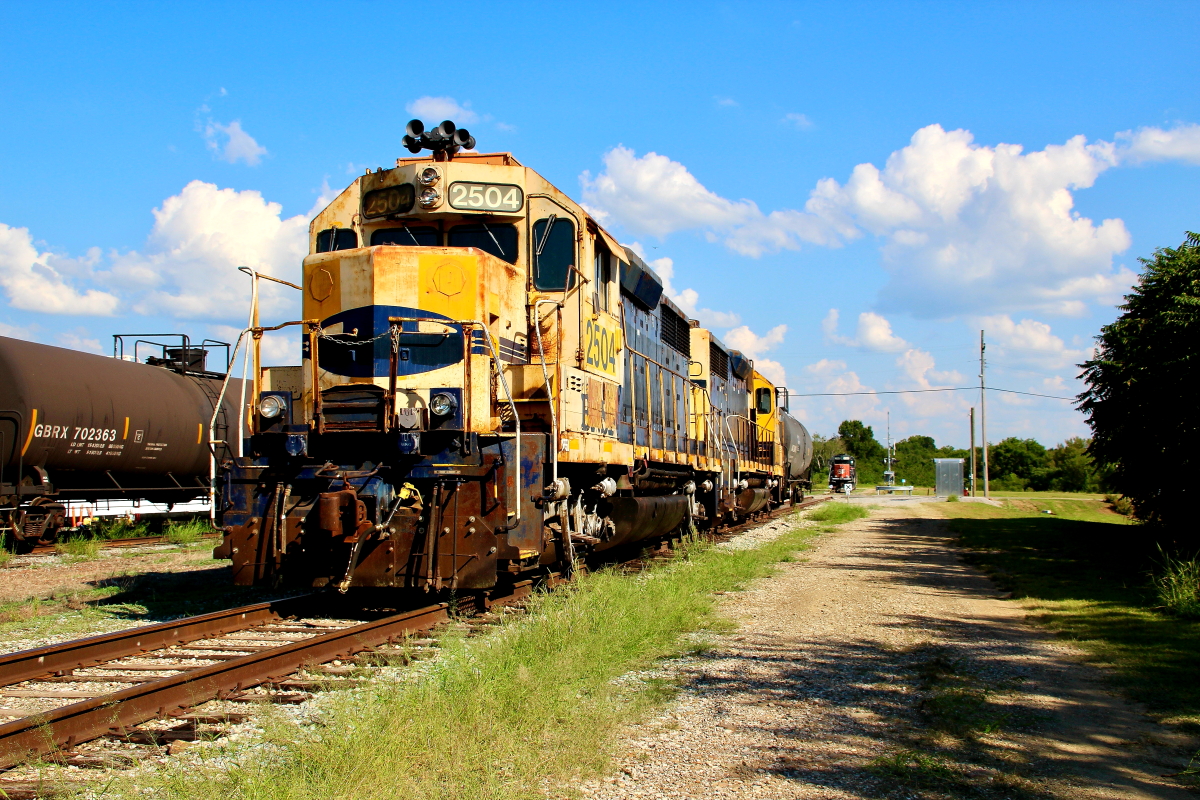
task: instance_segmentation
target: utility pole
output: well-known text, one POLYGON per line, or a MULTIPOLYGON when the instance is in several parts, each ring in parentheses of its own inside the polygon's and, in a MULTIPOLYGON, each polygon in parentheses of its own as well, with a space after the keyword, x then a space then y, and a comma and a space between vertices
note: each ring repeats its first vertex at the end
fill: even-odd
POLYGON ((990 499, 988 461, 988 445, 986 431, 986 421, 985 352, 986 348, 983 329, 981 330, 980 343, 980 379, 981 401, 981 427, 984 497, 990 499))
POLYGON ((976 459, 975 448, 976 444, 975 435, 975 407, 970 408, 970 484, 972 497, 977 496, 976 485, 976 459))

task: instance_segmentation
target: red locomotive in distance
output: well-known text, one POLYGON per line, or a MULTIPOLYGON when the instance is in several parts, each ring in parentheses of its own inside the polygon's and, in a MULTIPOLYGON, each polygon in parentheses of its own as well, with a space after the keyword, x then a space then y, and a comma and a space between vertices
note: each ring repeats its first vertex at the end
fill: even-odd
POLYGON ((857 479, 855 462, 854 458, 847 454, 839 454, 832 458, 830 464, 829 481, 830 491, 849 494, 854 491, 857 479))

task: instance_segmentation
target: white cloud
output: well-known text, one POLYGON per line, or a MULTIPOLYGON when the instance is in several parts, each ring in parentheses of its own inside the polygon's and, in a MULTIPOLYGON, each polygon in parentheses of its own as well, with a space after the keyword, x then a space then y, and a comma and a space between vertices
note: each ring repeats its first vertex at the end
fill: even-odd
POLYGON ((651 151, 640 158, 630 149, 619 145, 604 155, 605 170, 593 179, 588 171, 581 176, 585 202, 605 211, 634 232, 662 237, 678 230, 697 228, 728 229, 762 214, 750 200, 734 202, 723 198, 708 190, 681 164, 651 151))
POLYGON ((1135 163, 1150 161, 1176 160, 1200 165, 1200 123, 1180 124, 1169 130, 1153 127, 1143 127, 1133 131, 1125 131, 1117 134, 1116 138, 1121 144, 1117 152, 1122 159, 1135 163))
POLYGON ((586 201, 599 215, 635 232, 662 237, 682 230, 699 230, 738 253, 751 256, 813 244, 835 247, 868 233, 880 238, 884 265, 893 278, 882 294, 888 307, 927 317, 1027 309, 1058 315, 1082 315, 1090 304, 1111 305, 1132 283, 1136 274, 1113 261, 1130 246, 1130 235, 1121 219, 1091 220, 1074 210, 1074 191, 1091 187, 1099 175, 1120 163, 1167 158, 1200 163, 1200 125, 1182 125, 1167 131, 1151 127, 1118 135, 1121 145, 1100 141, 1089 143, 1082 135, 1031 153, 1014 144, 978 145, 968 130, 947 131, 937 124, 917 130, 908 145, 892 153, 882 168, 870 163, 856 165, 845 184, 831 178, 819 180, 801 209, 781 209, 765 213, 750 199, 731 200, 709 190, 683 165, 655 152, 638 156, 621 145, 604 154, 604 171, 581 176, 586 201))
MULTIPOLYGON (((966 385, 964 376, 956 371, 940 371, 936 369, 936 363, 932 354, 917 348, 910 348, 897 358, 896 365, 901 371, 900 379, 895 388, 906 389, 930 389, 960 387, 966 385)), ((950 417, 964 410, 969 401, 955 392, 925 392, 895 395, 895 399, 907 406, 910 422, 916 422, 916 429, 928 429, 930 419, 950 417)))
POLYGON ((1007 315, 995 315, 976 319, 977 327, 985 331, 990 357, 995 358, 1001 357, 1009 364, 1026 364, 1045 369, 1064 369, 1075 365, 1091 357, 1092 347, 1076 349, 1069 348, 1060 337, 1053 334, 1051 326, 1043 322, 1026 318, 1017 323, 1007 315))
POLYGON ((715 96, 714 101, 718 107, 737 107, 740 105, 737 101, 730 97, 724 96, 715 96))
POLYGON ((677 295, 672 298, 689 316, 699 321, 701 325, 707 328, 725 328, 738 325, 741 320, 740 315, 732 312, 720 311, 702 307, 698 307, 699 295, 694 289, 689 288, 683 290, 677 295))
POLYGON ((895 335, 892 330, 890 322, 884 317, 872 312, 862 312, 858 318, 856 336, 852 338, 839 335, 837 331, 840 312, 836 309, 831 309, 821 323, 822 330, 827 343, 852 347, 859 347, 876 352, 898 352, 910 346, 904 339, 895 335))
POLYGON ((823 421, 835 430, 839 420, 850 419, 870 420, 877 417, 880 400, 872 387, 864 385, 856 373, 847 369, 846 363, 840 360, 823 359, 805 367, 803 372, 810 378, 809 387, 796 391, 800 395, 827 393, 834 396, 793 397, 791 403, 794 413, 802 411, 808 416, 823 421))
POLYGON ((804 114, 800 113, 789 113, 784 116, 782 121, 795 127, 800 130, 808 130, 814 127, 814 123, 804 114))
POLYGON ((2 322, 0 322, 0 336, 26 340, 30 340, 31 336, 30 332, 23 328, 2 322))
POLYGON ((977 309, 1039 308, 1050 313, 1079 312, 1084 303, 1109 300, 1114 286, 1127 278, 1126 272, 1113 269, 1113 257, 1129 247, 1130 237, 1121 219, 1107 219, 1098 224, 1074 211, 1072 190, 1091 186, 1098 175, 1118 162, 1111 143, 1088 144, 1082 135, 1025 155, 1020 145, 978 146, 967 130, 948 131, 933 124, 916 132, 907 147, 892 153, 882 171, 869 163, 857 166, 844 186, 831 179, 821 180, 805 208, 836 226, 856 225, 884 239, 884 262, 894 278, 882 293, 888 306, 935 318, 977 309))
POLYGON ((95 289, 80 290, 71 285, 67 278, 88 279, 95 261, 66 259, 47 252, 38 252, 28 229, 10 227, 0 222, 0 284, 14 308, 50 314, 111 315, 116 312, 119 302, 115 295, 95 289))
MULTIPOLYGON (((154 211, 155 223, 143 250, 114 257, 113 274, 129 285, 145 289, 135 308, 138 313, 240 320, 248 307, 249 279, 236 269, 243 264, 263 273, 298 282, 301 261, 307 253, 307 215, 282 219, 280 203, 266 202, 258 191, 225 189, 199 181, 192 181, 177 195, 168 198, 154 211)), ((259 287, 263 315, 294 313, 300 299, 296 290, 265 281, 259 287)))
POLYGON ((63 347, 81 351, 99 354, 111 354, 111 349, 106 353, 99 339, 88 336, 88 332, 82 328, 71 331, 62 332, 57 337, 57 343, 63 347))
POLYGON ((781 324, 773 328, 762 336, 757 335, 747 326, 743 325, 727 331, 723 338, 724 342, 734 349, 741 351, 754 360, 756 369, 776 385, 786 385, 787 381, 786 371, 780 362, 764 358, 764 354, 774 349, 783 343, 787 330, 787 324, 781 324))
POLYGON ((259 145, 255 139, 242 129, 240 121, 236 119, 227 125, 209 120, 204 127, 203 134, 209 149, 215 152, 219 158, 232 164, 240 160, 251 166, 257 165, 263 156, 268 154, 267 149, 259 145))
POLYGON ((753 358, 770 351, 783 343, 787 330, 787 324, 781 324, 773 328, 762 336, 755 334, 749 327, 744 325, 727 331, 722 339, 732 347, 739 350, 753 358))
POLYGON ((760 358, 755 360, 755 366, 757 370, 773 384, 778 387, 781 386, 786 386, 788 382, 785 368, 780 362, 769 359, 760 358))
POLYGON ((805 371, 811 375, 820 377, 846 371, 847 365, 845 361, 833 359, 823 359, 805 367, 805 371))
POLYGON ((896 364, 901 370, 904 377, 912 384, 919 388, 943 388, 963 385, 966 380, 962 374, 954 370, 946 371, 937 371, 933 355, 918 348, 909 348, 897 359, 896 364))
POLYGON ((453 98, 445 97, 423 96, 407 104, 406 109, 409 113, 427 123, 427 127, 432 127, 447 119, 451 120, 458 124, 471 124, 480 118, 470 107, 470 103, 466 102, 461 104, 453 98))

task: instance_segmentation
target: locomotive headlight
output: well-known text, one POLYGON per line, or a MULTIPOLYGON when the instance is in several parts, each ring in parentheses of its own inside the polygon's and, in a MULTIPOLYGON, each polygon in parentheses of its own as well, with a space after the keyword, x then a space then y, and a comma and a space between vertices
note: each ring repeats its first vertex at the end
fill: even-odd
POLYGON ((456 400, 452 395, 445 393, 438 393, 431 398, 429 404, 430 411, 435 415, 444 417, 452 415, 455 411, 458 405, 456 400))
POLYGON ((438 205, 441 200, 440 194, 437 189, 431 187, 423 190, 419 196, 419 204, 424 208, 431 208, 438 205))
POLYGON ((265 418, 270 419, 280 416, 285 411, 286 407, 285 401, 280 397, 276 395, 268 395, 260 400, 258 407, 260 415, 265 418))
POLYGON ((426 167, 421 173, 419 177, 419 182, 424 186, 434 186, 441 178, 439 171, 433 167, 426 167))

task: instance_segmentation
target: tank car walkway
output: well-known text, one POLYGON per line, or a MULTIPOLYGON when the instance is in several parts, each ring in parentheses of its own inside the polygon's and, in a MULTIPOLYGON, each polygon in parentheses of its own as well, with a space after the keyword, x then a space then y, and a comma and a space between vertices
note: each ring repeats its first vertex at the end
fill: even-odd
POLYGON ((1193 796, 1161 775, 1179 770, 1179 752, 1171 750, 1168 730, 1150 723, 1135 706, 1106 692, 1095 669, 1082 664, 1071 646, 1025 623, 1021 606, 999 599, 991 582, 958 560, 944 524, 921 498, 872 499, 882 505, 869 517, 819 537, 807 560, 784 564, 780 574, 726 600, 725 611, 741 623, 739 631, 714 639, 714 649, 679 666, 684 692, 667 712, 632 731, 613 776, 582 786, 585 797, 795 798, 932 797, 1182 798, 1193 796), (924 727, 932 703, 943 703, 941 711, 976 725, 975 743, 952 747, 924 727), (999 733, 987 733, 987 719, 1007 719, 999 733))

